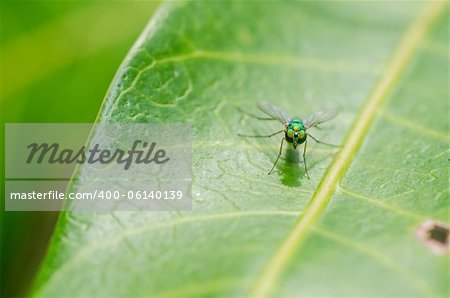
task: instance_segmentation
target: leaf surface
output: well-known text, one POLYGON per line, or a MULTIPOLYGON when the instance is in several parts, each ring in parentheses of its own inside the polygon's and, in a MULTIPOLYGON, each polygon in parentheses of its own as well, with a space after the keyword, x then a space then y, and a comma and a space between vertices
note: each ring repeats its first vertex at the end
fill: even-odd
POLYGON ((356 297, 444 297, 448 292, 448 256, 436 256, 414 237, 414 232, 425 219, 449 221, 448 158, 449 135, 448 130, 448 16, 444 2, 421 3, 293 2, 270 3, 205 3, 195 2, 171 3, 162 6, 118 71, 99 116, 99 122, 187 122, 193 124, 193 212, 91 214, 63 213, 34 290, 34 296, 148 296, 155 297, 251 295, 255 296, 356 297), (338 150, 309 142, 307 156, 311 180, 307 180, 297 151, 286 149, 274 175, 266 175, 277 155, 280 139, 242 139, 237 133, 269 134, 282 128, 279 123, 255 120, 240 112, 238 108, 257 114, 256 103, 265 99, 288 110, 292 115, 302 116, 325 107, 337 107, 340 116, 310 132, 325 142, 342 144, 338 150))

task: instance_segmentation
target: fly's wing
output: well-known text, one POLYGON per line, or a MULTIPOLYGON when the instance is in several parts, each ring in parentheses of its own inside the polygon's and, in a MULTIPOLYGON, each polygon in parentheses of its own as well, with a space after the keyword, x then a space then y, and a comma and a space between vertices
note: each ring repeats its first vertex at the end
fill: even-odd
POLYGON ((258 108, 263 112, 282 123, 284 125, 286 125, 291 119, 288 115, 288 113, 283 109, 266 101, 262 101, 258 103, 258 108))
POLYGON ((336 109, 325 109, 323 110, 319 110, 312 114, 307 116, 303 119, 302 120, 304 124, 307 129, 310 128, 314 127, 322 123, 330 120, 335 117, 337 113, 336 109))

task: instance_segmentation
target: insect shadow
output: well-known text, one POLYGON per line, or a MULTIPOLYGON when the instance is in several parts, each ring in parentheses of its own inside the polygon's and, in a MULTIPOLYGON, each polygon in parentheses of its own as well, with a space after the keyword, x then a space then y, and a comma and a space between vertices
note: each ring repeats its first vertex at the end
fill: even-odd
MULTIPOLYGON (((285 152, 285 157, 283 161, 277 168, 276 172, 281 173, 281 182, 285 185, 289 187, 296 187, 301 186, 305 178, 306 173, 303 167, 303 162, 299 153, 299 152, 291 148, 287 148, 285 152)), ((313 160, 309 162, 311 168, 313 168, 323 160, 321 159, 319 160, 313 160)))
POLYGON ((291 187, 301 186, 301 178, 305 176, 305 172, 300 165, 301 161, 298 152, 291 148, 287 148, 285 152, 285 157, 284 162, 279 165, 277 172, 282 174, 281 182, 285 185, 291 187))

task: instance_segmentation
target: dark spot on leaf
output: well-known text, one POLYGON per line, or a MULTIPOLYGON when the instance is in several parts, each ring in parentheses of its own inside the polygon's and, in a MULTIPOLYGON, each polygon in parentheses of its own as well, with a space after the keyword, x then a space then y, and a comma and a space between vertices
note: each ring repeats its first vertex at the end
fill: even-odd
POLYGON ((450 226, 444 223, 432 220, 425 220, 418 228, 415 233, 417 239, 427 246, 434 254, 442 255, 450 252, 450 226))

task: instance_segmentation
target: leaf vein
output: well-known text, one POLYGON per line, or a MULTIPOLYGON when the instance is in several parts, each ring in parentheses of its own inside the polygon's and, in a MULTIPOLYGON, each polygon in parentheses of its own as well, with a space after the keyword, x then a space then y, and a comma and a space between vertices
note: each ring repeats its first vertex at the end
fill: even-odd
POLYGON ((406 268, 405 268, 395 261, 387 256, 382 254, 378 251, 360 243, 355 242, 343 236, 320 228, 315 226, 311 229, 318 234, 324 237, 349 248, 364 254, 374 259, 387 268, 398 274, 409 281, 415 288, 423 293, 427 297, 440 297, 435 294, 433 290, 418 277, 414 275, 406 268))
POLYGON ((375 206, 395 212, 404 216, 420 220, 423 219, 427 218, 426 216, 415 213, 389 204, 383 202, 378 199, 372 198, 368 196, 354 192, 343 187, 343 186, 339 185, 339 190, 343 193, 350 196, 352 198, 354 198, 362 200, 374 206, 375 206))
POLYGON ((361 111, 349 132, 343 146, 334 159, 322 179, 309 204, 279 247, 268 261, 260 274, 256 279, 252 288, 251 297, 268 297, 276 285, 288 262, 299 249, 311 227, 327 206, 339 182, 346 172, 352 161, 353 157, 357 154, 365 136, 372 125, 377 113, 383 105, 408 64, 416 53, 427 33, 446 7, 447 2, 431 2, 426 4, 425 9, 409 27, 392 56, 383 75, 374 87, 361 111))

